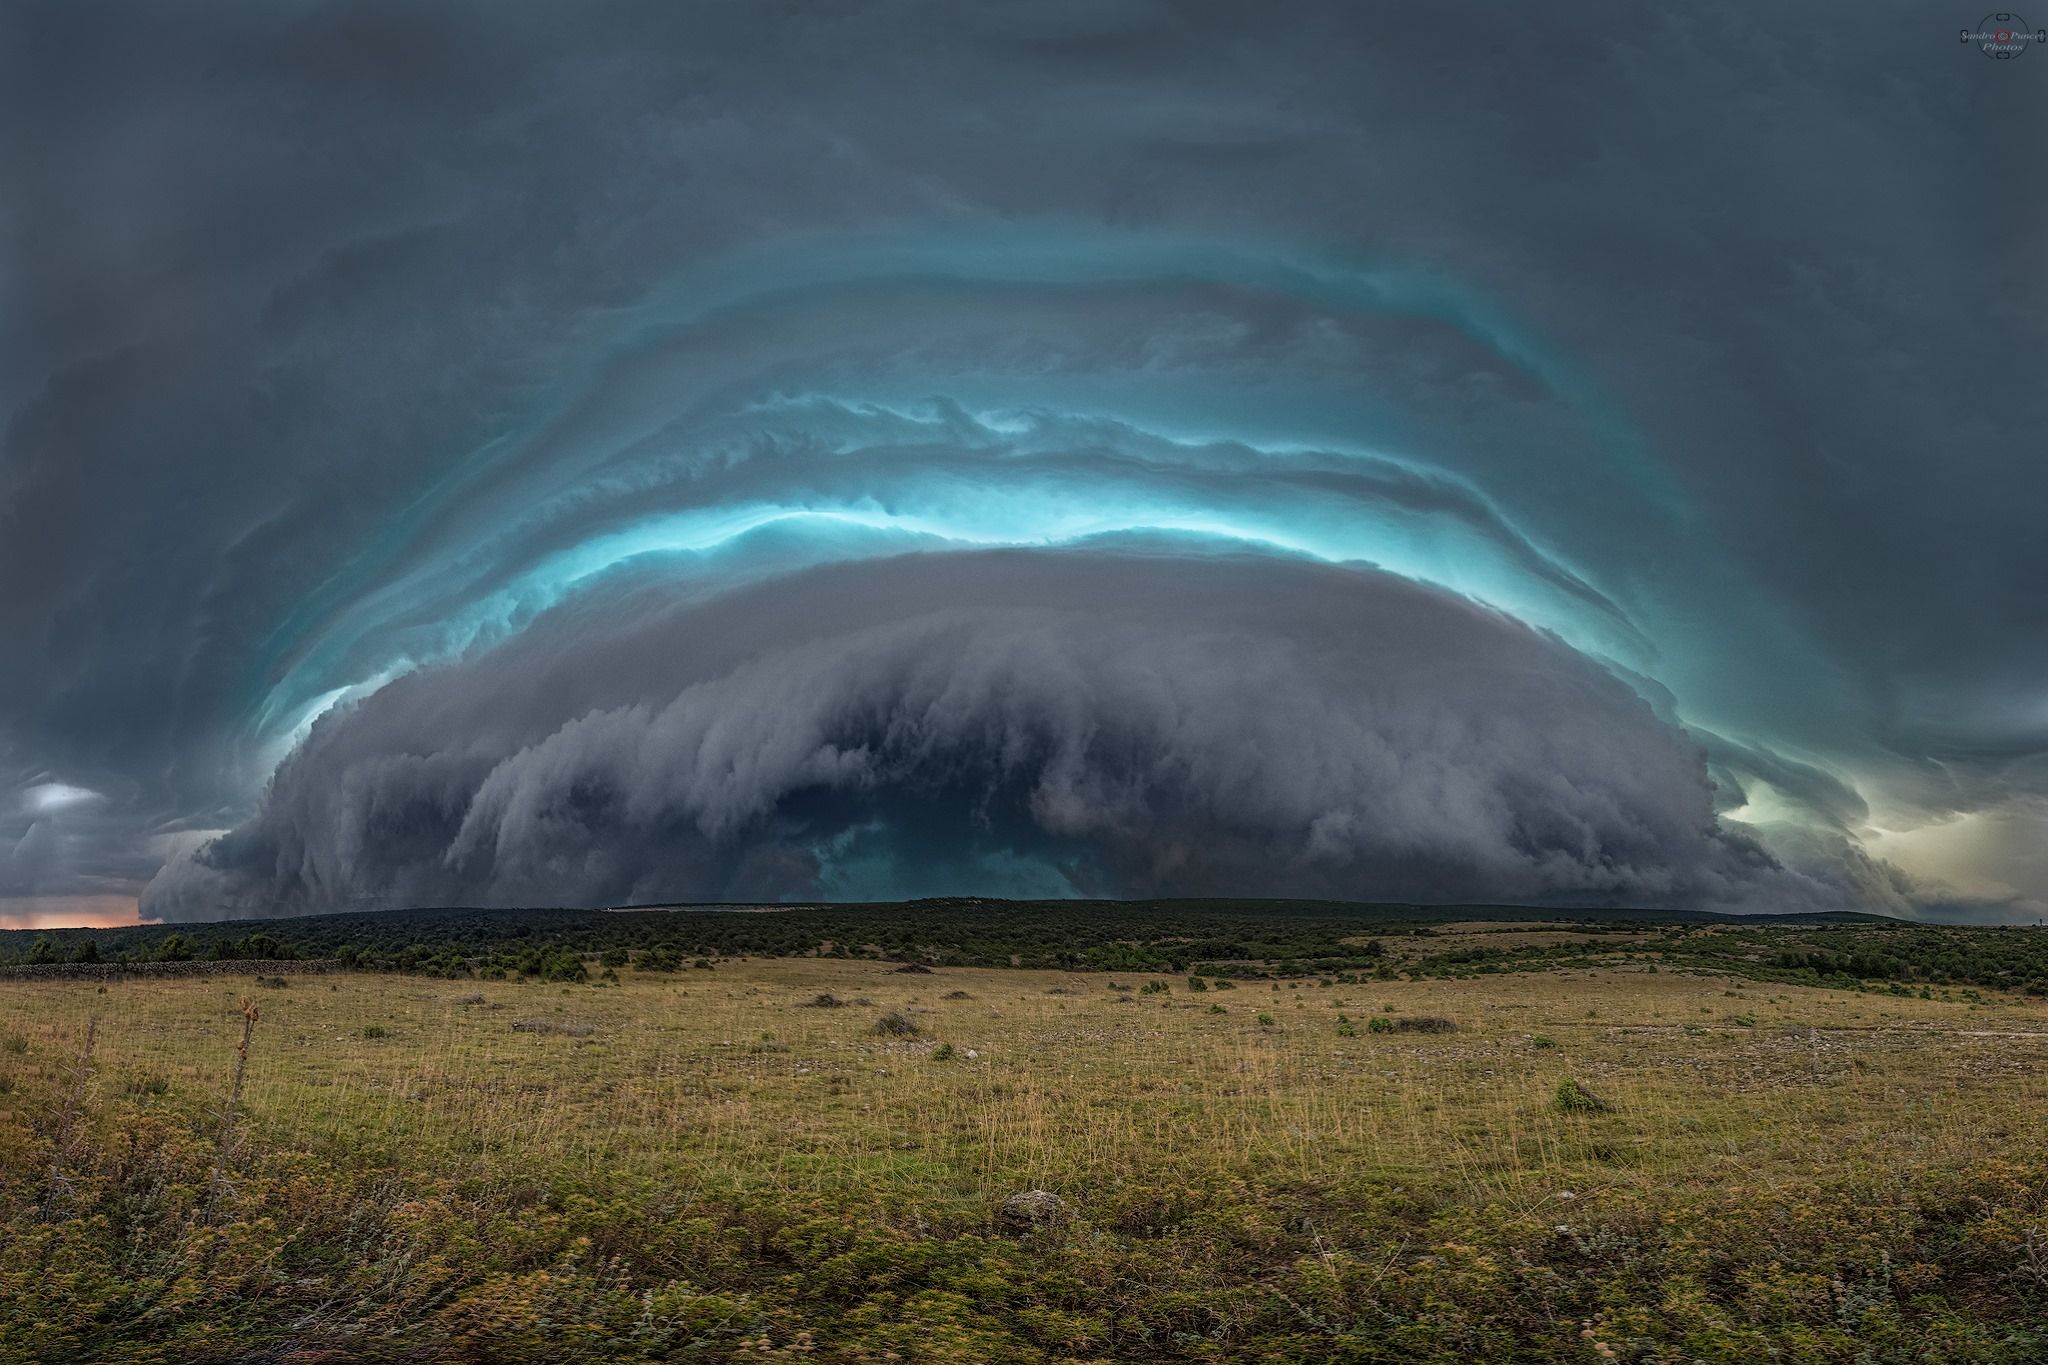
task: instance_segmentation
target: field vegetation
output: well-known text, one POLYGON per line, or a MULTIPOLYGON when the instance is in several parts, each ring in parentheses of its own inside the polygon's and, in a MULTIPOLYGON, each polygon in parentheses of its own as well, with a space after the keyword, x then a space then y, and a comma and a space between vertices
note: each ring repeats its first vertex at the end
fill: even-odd
POLYGON ((0 982, 0 1360, 1092 1362, 1698 1361, 2017 1362, 2048 1358, 2048 1007, 2020 990, 1926 982, 1898 992, 1725 929, 1439 920, 1431 932, 1324 935, 1346 965, 1318 975, 1310 955, 1180 954, 1142 934, 1125 943, 1142 969, 1068 969, 950 965, 916 940, 769 958, 725 952, 673 914, 667 939, 573 945, 560 929, 539 943, 556 969, 495 974, 494 948, 464 954, 462 977, 363 972, 0 982), (1755 954, 1745 975, 1683 957, 1733 945, 1755 954))
POLYGON ((1014 902, 955 899, 891 904, 668 910, 450 910, 332 915, 273 921, 254 933, 244 925, 142 925, 112 930, 0 931, 0 965, 339 959, 353 966, 448 978, 538 976, 570 981, 632 961, 654 969, 679 969, 713 957, 764 956, 917 962, 953 967, 986 966, 1263 978, 1304 976, 1461 979, 1503 973, 1631 966, 1729 973, 1764 982, 1838 987, 1987 988, 2048 996, 2048 934, 2030 928, 1919 924, 1849 913, 1772 917, 1627 910, 1557 912, 1515 907, 1420 906, 1301 901, 1014 902))

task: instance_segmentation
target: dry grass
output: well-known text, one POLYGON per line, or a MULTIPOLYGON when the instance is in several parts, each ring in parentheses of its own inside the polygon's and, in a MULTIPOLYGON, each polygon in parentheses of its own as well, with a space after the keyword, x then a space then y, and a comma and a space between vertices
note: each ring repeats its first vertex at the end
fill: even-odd
MULTIPOLYGON (((887 965, 790 959, 733 963, 682 978, 627 972, 624 987, 468 986, 383 975, 310 982, 267 1000, 251 1051, 241 1108, 267 1144, 402 1153, 406 1166, 484 1182, 521 1179, 537 1163, 658 1180, 672 1190, 846 1199, 896 1209, 986 1207, 1017 1189, 1048 1188, 1078 1199, 1161 1170, 1321 1184, 1364 1177, 1532 1207, 1560 1192, 1823 1177, 1854 1162, 1922 1167, 1981 1155, 2034 1124, 2047 1093, 2048 1015, 2038 1005, 1961 1005, 1618 971, 1338 988, 1243 986, 1234 992, 1118 999, 1107 976, 968 970, 902 976, 887 965), (1338 1034, 1338 1012, 1362 1019, 1390 1004, 1399 1016, 1450 1018, 1455 1034, 1338 1034), (1552 1099, 1568 1076, 1602 1097, 1609 1113, 1560 1112, 1552 1099), (916 1022, 916 1037, 881 1036, 875 1022, 891 1009, 916 1022), (826 1010, 805 1007, 823 994, 872 1005, 826 1010)), ((244 982, 205 979, 126 982, 107 988, 22 982, 0 995, 0 1033, 26 1037, 29 1051, 0 1058, 0 1073, 75 1054, 91 1013, 102 1015, 93 1082, 103 1125, 128 1106, 218 1103, 231 1085, 244 982)))
POLYGON ((1665 971, 1561 973, 1319 989, 1310 985, 1126 994, 1110 976, 979 969, 906 975, 885 964, 806 959, 736 963, 674 976, 627 971, 621 988, 343 976, 266 995, 257 1025, 234 978, 10 985, 1 999, 0 1125, 0 1365, 196 1360, 811 1362, 815 1365, 1097 1365, 1112 1358, 1236 1365, 1359 1365, 1366 1361, 1798 1360, 1833 1364, 2032 1365, 2048 1335, 2048 1169, 2039 1128, 2048 1032, 2040 1006, 1959 1004, 1746 985, 1665 971), (1024 1191, 1049 1191, 1061 1216, 1020 1225, 1002 1201, 1024 1191), (1372 1032, 1363 1021, 1435 1018, 1456 1032, 1372 1032), (893 1012, 916 1025, 911 1036, 876 1031, 893 1012), (254 1026, 236 1107, 237 1045, 254 1026))

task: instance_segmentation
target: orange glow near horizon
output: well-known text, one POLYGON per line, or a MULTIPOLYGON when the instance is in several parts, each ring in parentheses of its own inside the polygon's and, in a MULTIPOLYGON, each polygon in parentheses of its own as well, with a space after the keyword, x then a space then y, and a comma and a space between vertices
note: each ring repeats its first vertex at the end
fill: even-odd
POLYGON ((0 930, 75 928, 103 928, 130 927, 141 923, 137 898, 132 895, 107 894, 10 898, 0 898, 0 930))

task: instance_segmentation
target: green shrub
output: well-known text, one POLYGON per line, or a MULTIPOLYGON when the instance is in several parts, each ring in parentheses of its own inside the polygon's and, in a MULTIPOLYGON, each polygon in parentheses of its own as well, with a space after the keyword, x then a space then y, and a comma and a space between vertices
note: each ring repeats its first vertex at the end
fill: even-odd
POLYGON ((931 1055, 933 1060, 938 1061, 951 1060, 955 1055, 955 1051, 951 1043, 941 1043, 933 1051, 931 1055))
POLYGON ((1168 983, 1158 980, 1153 980, 1147 982, 1141 989, 1140 994, 1163 994, 1171 991, 1168 983))
POLYGON ((383 1026, 373 1024, 364 1027, 362 1034, 365 1039, 380 1039, 388 1036, 388 1032, 383 1026))
POLYGON ((1530 1041, 1532 1046, 1539 1050, 1555 1049, 1556 1043, 1554 1039, 1546 1035, 1533 1035, 1530 1041))
POLYGON ((1559 1083, 1553 1096, 1553 1107, 1561 1113, 1584 1113, 1607 1112, 1611 1107, 1608 1103, 1582 1086, 1574 1079, 1568 1077, 1559 1083))
POLYGON ((1372 1016, 1367 1022, 1368 1032, 1379 1034, 1390 1033, 1394 1031, 1394 1021, 1385 1014, 1372 1016))

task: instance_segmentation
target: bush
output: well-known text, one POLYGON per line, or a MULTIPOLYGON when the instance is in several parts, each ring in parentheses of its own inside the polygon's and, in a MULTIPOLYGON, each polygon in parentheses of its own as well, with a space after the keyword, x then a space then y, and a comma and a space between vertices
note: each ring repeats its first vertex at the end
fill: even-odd
POLYGON ((1369 1032, 1377 1034, 1390 1033, 1394 1031, 1394 1021, 1385 1014, 1372 1016, 1367 1022, 1367 1028, 1369 1032))
MULTIPOLYGON (((295 956, 293 950, 269 935, 259 933, 244 939, 214 939, 211 950, 212 959, 218 961, 260 960, 286 959, 295 956)), ((349 952, 345 946, 342 954, 349 952)))
POLYGON ((681 969, 683 962, 681 956, 673 949, 664 945, 658 945, 643 951, 640 955, 637 965, 641 970, 671 972, 681 969))
POLYGON ((1153 980, 1146 983, 1141 989, 1140 994, 1163 994, 1170 992, 1170 987, 1165 981, 1153 980))
POLYGON ((1395 1018, 1392 1026, 1399 1032, 1438 1033, 1450 1033, 1458 1031, 1458 1026, 1450 1019, 1439 1016, 1415 1016, 1395 1018))
POLYGON ((1533 1035, 1530 1041, 1533 1047, 1539 1050, 1545 1050, 1557 1047, 1554 1039, 1546 1035, 1533 1035))
POLYGON ((956 1053, 950 1043, 941 1043, 933 1051, 931 1055, 934 1061, 943 1061, 952 1059, 956 1053))
POLYGON ((580 953, 558 945, 550 944, 528 950, 520 958, 517 966, 521 975, 535 977, 548 981, 569 982, 583 982, 588 980, 588 972, 580 953))
POLYGON ((1574 1078, 1566 1078, 1560 1082, 1554 1094, 1553 1107, 1561 1113, 1584 1113, 1607 1112, 1612 1108, 1608 1103, 1582 1086, 1574 1078))
POLYGON ((383 1026, 373 1024, 365 1027, 362 1032, 364 1039, 380 1039, 388 1036, 388 1032, 383 1026))
POLYGON ((601 967, 614 970, 629 965, 629 953, 625 948, 616 946, 604 950, 599 959, 601 967))
POLYGON ((1187 979, 1189 992, 1206 992, 1209 988, 1208 983, 1200 976, 1191 976, 1187 979))
POLYGON ((914 1036, 920 1032, 919 1026, 906 1014, 897 1010, 890 1010, 879 1018, 874 1026, 874 1031, 882 1036, 903 1037, 914 1036))

